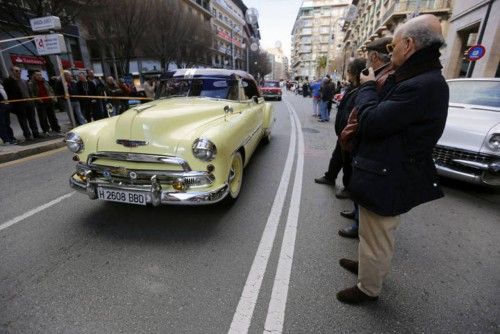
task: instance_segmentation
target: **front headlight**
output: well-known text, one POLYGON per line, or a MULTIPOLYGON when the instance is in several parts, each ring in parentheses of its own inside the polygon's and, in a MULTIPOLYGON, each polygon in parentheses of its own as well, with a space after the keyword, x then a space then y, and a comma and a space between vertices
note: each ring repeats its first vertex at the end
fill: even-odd
POLYGON ((79 135, 75 133, 71 132, 70 132, 66 134, 65 141, 67 146, 70 151, 74 153, 78 153, 82 152, 84 148, 84 144, 83 141, 79 135))
POLYGON ((194 156, 199 159, 203 161, 210 161, 214 159, 216 155, 217 151, 215 144, 211 142, 212 141, 205 139, 199 138, 194 141, 194 142, 192 146, 192 151, 194 156))
POLYGON ((493 133, 489 138, 487 142, 488 146, 493 150, 495 151, 499 151, 500 149, 500 133, 493 133))

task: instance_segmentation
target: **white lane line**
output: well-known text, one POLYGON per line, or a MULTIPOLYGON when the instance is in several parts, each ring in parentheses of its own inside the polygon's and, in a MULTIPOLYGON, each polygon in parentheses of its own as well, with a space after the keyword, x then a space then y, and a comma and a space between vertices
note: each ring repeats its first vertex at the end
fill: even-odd
POLYGON ((269 216, 260 242, 250 270, 228 333, 231 334, 239 334, 248 332, 259 292, 273 246, 283 207, 286 196, 291 174, 293 163, 296 143, 295 122, 290 114, 291 134, 288 153, 283 172, 277 192, 275 196, 272 208, 269 216))
POLYGON ((0 231, 9 227, 29 217, 34 215, 39 212, 44 210, 64 200, 75 194, 75 192, 71 192, 71 193, 66 194, 38 207, 27 212, 4 223, 0 224, 0 231))
POLYGON ((303 175, 304 157, 304 140, 300 121, 293 107, 287 101, 286 103, 296 122, 298 137, 298 157, 292 194, 279 259, 266 320, 264 328, 264 334, 273 333, 282 333, 284 323, 287 298, 292 267, 300 208, 303 175))

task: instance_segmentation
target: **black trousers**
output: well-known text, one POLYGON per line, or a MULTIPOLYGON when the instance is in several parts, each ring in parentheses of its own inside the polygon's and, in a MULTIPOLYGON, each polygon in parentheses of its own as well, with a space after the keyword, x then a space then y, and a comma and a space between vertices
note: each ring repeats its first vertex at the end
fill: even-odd
MULTIPOLYGON (((341 150, 339 142, 338 143, 338 139, 331 157, 328 168, 327 172, 325 174, 325 178, 334 182, 337 178, 338 174, 343 167, 342 151, 341 150)), ((344 182, 344 186, 346 185, 344 182)))
POLYGON ((35 117, 35 111, 32 105, 27 103, 18 103, 13 105, 13 111, 16 115, 18 119, 19 124, 23 132, 24 137, 27 139, 34 137, 39 137, 39 132, 35 117))
POLYGON ((9 110, 10 109, 5 106, 0 105, 0 139, 5 143, 15 140, 12 128, 10 126, 10 114, 9 110))
POLYGON ((55 115, 54 108, 52 103, 41 103, 37 105, 37 112, 39 121, 43 132, 49 132, 52 128, 52 130, 57 132, 61 130, 60 125, 59 127, 58 121, 55 115))

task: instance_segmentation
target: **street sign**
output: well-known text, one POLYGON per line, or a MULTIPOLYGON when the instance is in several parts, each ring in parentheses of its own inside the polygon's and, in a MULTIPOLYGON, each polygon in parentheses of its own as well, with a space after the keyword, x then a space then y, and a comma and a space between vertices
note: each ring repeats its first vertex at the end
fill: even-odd
POLYGON ((65 53, 67 52, 66 45, 62 34, 51 34, 47 35, 37 35, 34 39, 38 54, 41 55, 45 55, 65 53))
POLYGON ((46 16, 48 17, 43 17, 31 19, 30 20, 31 27, 33 31, 39 31, 60 30, 61 28, 61 23, 59 17, 53 16, 46 16))
POLYGON ((469 61, 476 61, 482 58, 485 54, 486 50, 484 46, 480 45, 476 45, 469 48, 469 50, 467 52, 467 56, 469 61))

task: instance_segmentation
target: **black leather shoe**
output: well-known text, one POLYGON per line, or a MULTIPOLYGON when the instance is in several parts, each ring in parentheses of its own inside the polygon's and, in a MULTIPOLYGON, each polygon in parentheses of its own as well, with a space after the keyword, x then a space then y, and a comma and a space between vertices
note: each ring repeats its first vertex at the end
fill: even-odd
POLYGON ((327 179, 324 175, 323 177, 317 178, 314 179, 315 182, 321 184, 333 185, 334 183, 334 181, 327 179))
POLYGON ((351 260, 349 259, 343 258, 339 260, 339 262, 340 266, 349 271, 357 275, 358 273, 358 261, 351 260))
POLYGON ((359 304, 363 302, 370 301, 374 301, 378 300, 378 296, 374 297, 369 296, 367 295, 363 292, 355 285, 355 286, 347 289, 341 290, 341 291, 337 293, 337 299, 341 302, 351 304, 359 304))
POLYGON ((355 224, 354 224, 350 226, 351 227, 340 229, 338 232, 339 235, 346 238, 354 238, 354 239, 359 237, 358 234, 358 226, 355 224))
POLYGON ((354 220, 355 218, 355 211, 345 210, 343 211, 341 211, 340 214, 341 216, 346 218, 349 219, 354 220))
POLYGON ((349 199, 350 197, 350 193, 347 189, 343 188, 343 189, 336 192, 335 195, 337 198, 342 199, 349 199))

